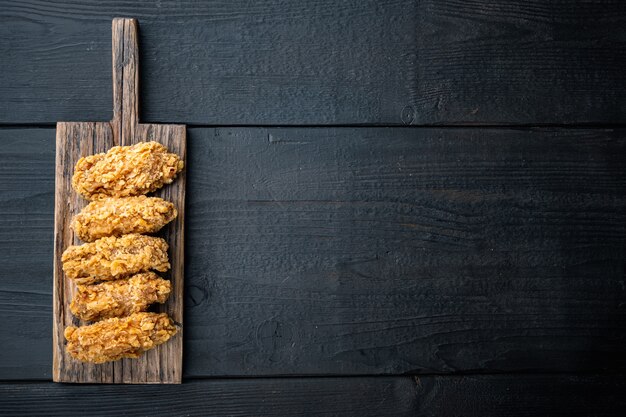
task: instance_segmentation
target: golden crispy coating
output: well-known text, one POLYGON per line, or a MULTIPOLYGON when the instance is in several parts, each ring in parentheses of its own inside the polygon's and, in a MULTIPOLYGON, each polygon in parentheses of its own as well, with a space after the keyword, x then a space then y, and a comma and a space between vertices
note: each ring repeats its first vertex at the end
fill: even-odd
POLYGON ((76 327, 66 327, 64 334, 67 341, 67 351, 73 358, 86 362, 101 363, 118 360, 124 358, 137 358, 143 353, 167 341, 177 332, 177 328, 166 313, 134 313, 129 317, 107 319, 88 326, 76 327))
POLYGON ((80 319, 88 321, 95 321, 115 317, 120 317, 147 310, 149 305, 156 302, 164 303, 170 294, 171 288, 170 281, 161 278, 153 272, 147 272, 134 275, 129 279, 124 279, 92 285, 80 285, 70 305, 71 312, 80 319))
POLYGON ((156 142, 144 142, 129 146, 118 146, 111 148, 108 152, 84 157, 77 162, 72 180, 72 185, 75 190, 89 200, 96 200, 108 197, 122 197, 142 195, 154 191, 171 182, 182 169, 184 164, 176 154, 168 153, 166 147, 156 142))
POLYGON ((92 202, 83 209, 74 219, 72 223, 72 229, 81 240, 91 242, 102 237, 111 236, 119 236, 131 233, 155 233, 177 216, 177 211, 172 203, 156 197, 136 196, 138 197, 108 198, 92 202))
POLYGON ((130 234, 119 237, 112 236, 102 238, 94 242, 81 245, 68 247, 62 255, 63 269, 67 277, 74 280, 78 284, 91 284, 101 280, 112 280, 126 277, 139 272, 148 271, 152 269, 163 272, 167 271, 170 267, 167 251, 168 247, 166 241, 160 238, 135 234, 130 234))

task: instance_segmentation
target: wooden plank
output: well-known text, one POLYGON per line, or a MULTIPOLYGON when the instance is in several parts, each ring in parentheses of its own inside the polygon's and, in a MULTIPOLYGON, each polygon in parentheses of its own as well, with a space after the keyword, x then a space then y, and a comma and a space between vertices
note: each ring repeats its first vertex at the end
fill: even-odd
POLYGON ((128 145, 151 140, 161 143, 184 160, 186 153, 186 131, 183 125, 170 125, 138 124, 138 71, 137 22, 132 19, 114 19, 113 24, 113 72, 114 116, 112 122, 61 122, 57 123, 56 158, 54 283, 53 290, 53 379, 58 382, 105 383, 180 383, 182 376, 182 342, 184 267, 184 226, 185 174, 179 175, 175 182, 154 194, 174 203, 179 213, 178 218, 164 228, 161 234, 170 245, 170 261, 172 268, 165 276, 172 281, 172 291, 166 304, 157 306, 158 311, 167 312, 172 319, 181 325, 180 332, 166 343, 136 359, 130 359, 98 365, 84 363, 71 358, 65 351, 64 329, 70 325, 79 325, 80 321, 71 314, 68 307, 75 290, 75 284, 64 277, 60 260, 63 252, 69 245, 81 243, 69 227, 72 219, 88 203, 71 188, 71 179, 76 162, 83 156, 104 152, 117 145, 128 145))
POLYGON ((192 380, 178 386, 82 386, 45 383, 25 383, 0 384, 0 414, 15 416, 80 416, 86 409, 98 416, 137 415, 169 416, 183 414, 187 416, 299 416, 303 415, 380 416, 523 416, 621 416, 626 403, 623 393, 626 388, 625 376, 571 375, 486 375, 482 376, 409 377, 299 378, 192 380))
POLYGON ((52 280, 54 205, 55 129, 0 129, 0 214, 0 283, 0 320, 4 323, 0 343, 2 350, 0 357, 0 379, 41 378, 51 380, 52 353, 50 347, 52 335, 52 280))
POLYGON ((415 382, 409 377, 396 378, 342 378, 219 380, 192 380, 176 386, 75 386, 52 384, 0 384, 0 413, 17 416, 28 414, 46 413, 50 416, 60 415, 67 416, 81 414, 87 409, 100 416, 127 415, 171 416, 175 415, 196 416, 292 416, 312 415, 373 416, 413 416, 415 404, 415 382), (28 400, 28 405, 20 403, 28 400))
POLYGON ((66 119, 106 120, 110 115, 110 78, 103 56, 107 56, 110 18, 120 14, 137 17, 141 23, 143 111, 142 119, 153 122, 262 124, 273 123, 335 123, 392 121, 399 124, 401 110, 415 99, 415 43, 416 3, 391 1, 382 4, 372 0, 350 4, 328 0, 315 3, 284 1, 252 5, 245 1, 224 2, 164 1, 156 8, 154 2, 144 1, 82 2, 71 7, 53 1, 41 6, 37 0, 27 4, 3 0, 0 4, 0 26, 6 27, 6 36, 0 37, 0 53, 4 54, 0 69, 5 75, 0 82, 0 123, 56 121, 66 119), (36 72, 33 76, 20 74, 11 68, 17 64, 36 72), (35 115, 29 106, 37 106, 39 115, 35 115), (393 72, 380 70, 387 67, 394 68, 393 72))
POLYGON ((487 0, 455 1, 419 0, 417 43, 419 90, 416 109, 418 123, 503 124, 621 123, 625 122, 626 95, 615 87, 626 83, 626 75, 622 69, 626 63, 626 41, 623 36, 623 29, 626 25, 626 2, 596 0, 581 2, 530 0, 497 1, 487 0))
POLYGON ((623 394, 626 388, 626 378, 622 375, 516 375, 492 375, 420 377, 416 378, 419 407, 417 415, 440 416, 482 416, 486 417, 513 416, 621 416, 626 405, 626 398, 623 394))
POLYGON ((68 8, 66 2, 31 0, 0 0, 0 114, 0 123, 51 123, 61 120, 109 120, 111 89, 108 61, 110 19, 122 13, 141 20, 143 108, 142 120, 206 125, 243 124, 253 125, 354 124, 382 125, 468 123, 483 124, 590 123, 625 123, 626 112, 625 77, 626 51, 622 34, 626 21, 626 4, 620 0, 564 3, 544 0, 474 1, 432 0, 388 0, 295 2, 287 0, 259 3, 251 7, 249 1, 161 1, 156 7, 154 1, 81 1, 68 8))
MULTIPOLYGON (((522 129, 308 128, 262 129, 231 128, 227 129, 190 129, 187 202, 185 376, 419 373, 526 371, 572 372, 626 369, 625 336, 624 248, 626 241, 626 129, 522 129)), ((46 297, 50 294, 53 188, 50 178, 54 163, 52 144, 53 129, 0 130, 0 209, 9 214, 0 220, 0 261, 9 267, 0 272, 2 295, 0 314, 7 326, 0 336, 0 378, 48 378, 50 328, 46 297), (22 326, 19 317, 29 317, 28 326, 22 326)))
POLYGON ((259 129, 191 129, 188 213, 189 276, 186 372, 187 376, 230 375, 445 373, 476 370, 499 371, 561 371, 625 369, 626 293, 623 286, 626 251, 626 130, 330 128, 259 129))

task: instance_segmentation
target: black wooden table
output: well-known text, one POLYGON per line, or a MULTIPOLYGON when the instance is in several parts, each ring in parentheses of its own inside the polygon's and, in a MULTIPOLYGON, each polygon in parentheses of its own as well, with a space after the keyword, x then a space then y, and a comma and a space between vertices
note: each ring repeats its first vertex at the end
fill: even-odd
POLYGON ((0 1, 0 381, 0 414, 5 415, 180 415, 318 415, 383 416, 623 415, 626 404, 626 4, 622 1, 477 0, 208 2, 184 1, 0 1), (51 314, 55 121, 111 119, 110 27, 113 16, 136 17, 140 20, 142 121, 188 124, 187 241, 184 385, 176 386, 98 386, 51 383, 51 314))

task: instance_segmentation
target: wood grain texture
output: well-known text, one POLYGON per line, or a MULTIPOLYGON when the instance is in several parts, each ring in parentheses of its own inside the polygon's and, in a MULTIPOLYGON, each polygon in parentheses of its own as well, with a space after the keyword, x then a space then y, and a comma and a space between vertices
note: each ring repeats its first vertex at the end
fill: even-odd
MULTIPOLYGON (((267 375, 494 372, 542 372, 617 371, 626 369, 624 350, 626 336, 624 274, 626 238, 626 129, 563 129, 279 128, 189 129, 185 311, 185 375, 189 377, 267 375)), ((0 261, 9 267, 0 271, 4 304, 0 313, 8 325, 0 335, 0 379, 49 377, 49 321, 51 220, 53 211, 51 174, 54 164, 51 129, 0 129, 1 209, 10 214, 0 222, 0 236, 11 237, 1 242, 0 261), (31 319, 26 327, 16 322, 21 316, 31 319)))
POLYGON ((0 320, 3 324, 0 334, 0 345, 2 349, 0 356, 0 379, 42 378, 50 380, 52 360, 51 348, 52 330, 52 284, 54 208, 55 129, 0 129, 0 264, 0 320))
POLYGON ((85 409, 99 416, 181 416, 308 416, 312 415, 331 416, 379 417, 384 416, 414 416, 416 402, 415 382, 409 377, 396 378, 357 378, 273 379, 189 381, 177 386, 71 386, 55 384, 6 385, 0 384, 0 413, 13 416, 46 414, 50 416, 67 416, 84 414, 85 409))
POLYGON ((14 416, 83 416, 86 409, 97 416, 176 416, 180 415, 191 416, 353 416, 357 417, 444 416, 493 417, 510 416, 621 416, 626 403, 623 393, 626 388, 625 376, 502 375, 498 376, 395 377, 234 379, 228 380, 192 380, 178 386, 72 386, 48 383, 16 384, 0 384, 0 414, 14 416))
POLYGON ((141 19, 143 104, 142 120, 206 125, 243 124, 249 125, 358 124, 381 125, 468 123, 476 124, 625 123, 626 108, 625 82, 626 48, 622 27, 626 26, 626 3, 620 0, 594 0, 574 2, 555 0, 387 0, 307 2, 288 0, 270 2, 167 0, 108 1, 0 0, 0 123, 52 123, 58 120, 109 120, 111 89, 108 61, 110 19, 120 13, 141 19))
POLYGON ((475 376, 444 376, 416 378, 418 404, 416 415, 437 416, 477 416, 485 417, 516 416, 582 416, 621 416, 626 405, 626 397, 622 394, 626 389, 626 378, 622 375, 487 375, 475 376))
POLYGON ((618 416, 622 414, 626 403, 623 393, 626 388, 626 378, 622 375, 599 376, 595 375, 487 375, 483 376, 445 376, 416 378, 418 403, 416 415, 435 416, 494 416, 618 416))
POLYGON ((172 291, 166 303, 155 307, 156 311, 167 312, 174 321, 181 325, 179 333, 166 343, 136 359, 130 359, 98 365, 82 363, 71 358, 65 351, 64 329, 70 325, 79 325, 80 321, 72 315, 68 308, 75 291, 75 284, 64 277, 60 260, 63 252, 69 245, 81 243, 69 227, 71 219, 88 203, 71 188, 71 179, 76 162, 83 156, 104 152, 117 145, 130 145, 145 141, 158 141, 185 160, 186 152, 186 127, 179 125, 168 125, 138 124, 138 71, 137 22, 132 19, 115 19, 112 26, 113 46, 113 70, 114 116, 112 122, 61 122, 57 123, 56 158, 55 224, 55 241, 53 301, 54 326, 53 331, 53 380, 60 382, 103 383, 180 383, 182 376, 182 342, 184 267, 184 228, 185 178, 184 171, 173 183, 158 191, 156 195, 173 202, 178 211, 178 217, 160 232, 170 246, 169 254, 172 269, 164 275, 172 281, 172 291))
POLYGON ((189 272, 186 373, 190 375, 372 374, 520 371, 567 371, 625 369, 626 326, 625 253, 626 241, 626 130, 545 129, 280 129, 224 128, 191 131, 188 234, 189 272))
POLYGON ((626 95, 614 86, 626 84, 626 74, 622 69, 626 63, 626 39, 623 29, 626 25, 626 3, 620 0, 596 0, 571 2, 566 0, 445 0, 419 0, 417 31, 418 71, 419 88, 416 119, 418 123, 508 124, 593 123, 625 123, 626 95))

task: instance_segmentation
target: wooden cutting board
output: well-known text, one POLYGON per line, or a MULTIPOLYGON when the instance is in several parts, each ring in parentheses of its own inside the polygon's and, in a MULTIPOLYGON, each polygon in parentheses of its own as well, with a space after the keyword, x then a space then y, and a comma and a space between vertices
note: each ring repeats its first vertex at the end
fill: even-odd
POLYGON ((57 382, 88 383, 181 383, 182 371, 182 343, 184 264, 184 221, 185 175, 184 170, 172 184, 166 186, 154 194, 174 203, 178 210, 178 217, 158 234, 166 239, 170 247, 169 253, 172 270, 162 276, 172 280, 172 292, 166 304, 156 306, 154 311, 167 312, 180 327, 180 332, 167 342, 137 359, 127 359, 99 365, 84 363, 73 359, 65 351, 64 329, 71 325, 84 325, 70 313, 69 305, 75 290, 75 284, 65 277, 62 270, 61 255, 68 246, 82 243, 74 235, 69 226, 72 218, 88 203, 71 188, 71 180, 76 162, 83 156, 104 152, 117 145, 130 145, 145 141, 158 141, 186 161, 186 130, 184 125, 138 124, 138 64, 137 23, 135 19, 115 18, 112 25, 113 91, 113 119, 109 122, 57 122, 56 144, 55 225, 53 308, 53 380, 57 382))

